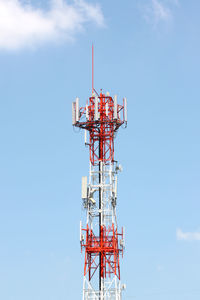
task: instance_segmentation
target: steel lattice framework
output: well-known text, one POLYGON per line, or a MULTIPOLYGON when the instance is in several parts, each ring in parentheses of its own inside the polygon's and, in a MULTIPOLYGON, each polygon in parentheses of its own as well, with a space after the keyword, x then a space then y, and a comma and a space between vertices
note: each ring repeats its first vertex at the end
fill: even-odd
POLYGON ((81 249, 85 250, 84 278, 83 285, 83 300, 121 300, 121 292, 123 287, 120 283, 120 254, 123 255, 124 243, 124 234, 123 229, 118 233, 116 213, 117 187, 117 174, 121 167, 114 159, 114 136, 121 125, 127 126, 126 98, 123 99, 123 105, 117 104, 117 96, 112 97, 107 93, 106 95, 101 92, 99 96, 93 88, 92 95, 85 107, 79 107, 79 99, 72 103, 72 122, 74 126, 85 130, 85 132, 89 132, 89 142, 85 137, 85 144, 89 146, 90 152, 90 162, 89 181, 87 184, 87 177, 82 177, 82 193, 83 203, 86 210, 86 228, 80 228, 80 233, 81 249))

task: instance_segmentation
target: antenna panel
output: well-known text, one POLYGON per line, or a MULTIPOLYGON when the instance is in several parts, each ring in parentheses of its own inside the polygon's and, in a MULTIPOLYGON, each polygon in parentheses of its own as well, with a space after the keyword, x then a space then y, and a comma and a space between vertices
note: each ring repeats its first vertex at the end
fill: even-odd
POLYGON ((106 115, 108 118, 108 104, 107 102, 105 106, 106 111, 106 115))
POLYGON ((98 99, 99 98, 95 97, 95 121, 99 120, 99 116, 98 107, 98 99))
POLYGON ((115 198, 117 198, 117 176, 115 176, 115 198))
POLYGON ((76 111, 75 106, 76 108, 76 103, 74 102, 72 102, 72 125, 75 125, 76 121, 76 114, 75 109, 76 111))
POLYGON ((117 113, 117 95, 115 95, 114 98, 114 119, 117 119, 118 118, 117 113))
POLYGON ((82 179, 82 199, 87 199, 87 176, 83 176, 82 179))
POLYGON ((79 99, 77 96, 76 101, 76 122, 79 122, 79 99))
POLYGON ((86 104, 86 120, 89 120, 88 105, 88 104, 86 104))

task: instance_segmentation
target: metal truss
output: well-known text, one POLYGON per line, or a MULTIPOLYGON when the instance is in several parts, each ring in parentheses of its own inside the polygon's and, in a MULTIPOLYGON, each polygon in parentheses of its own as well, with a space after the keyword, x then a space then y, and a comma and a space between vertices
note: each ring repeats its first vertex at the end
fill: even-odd
POLYGON ((86 227, 83 229, 81 223, 80 234, 81 250, 85 250, 84 276, 83 285, 83 300, 121 300, 122 288, 120 281, 120 255, 123 256, 124 242, 124 234, 123 229, 119 232, 118 230, 116 212, 117 196, 117 174, 120 169, 120 167, 114 159, 114 136, 120 126, 127 124, 126 99, 123 100, 123 105, 118 105, 116 95, 113 100, 111 96, 100 93, 100 95, 92 94, 86 106, 79 108, 79 98, 72 105, 72 111, 73 125, 89 132, 89 142, 85 141, 85 144, 89 146, 90 152, 90 160, 89 181, 87 184, 87 178, 83 176, 82 183, 82 195, 84 208, 86 209, 86 227))

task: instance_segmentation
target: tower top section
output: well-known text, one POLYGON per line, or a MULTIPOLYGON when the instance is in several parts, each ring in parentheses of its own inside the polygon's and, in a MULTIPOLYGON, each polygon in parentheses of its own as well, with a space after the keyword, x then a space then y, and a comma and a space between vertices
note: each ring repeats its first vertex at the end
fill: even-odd
POLYGON ((76 98, 76 101, 72 103, 72 122, 73 126, 82 128, 89 132, 89 143, 87 143, 90 148, 90 160, 93 165, 98 165, 101 160, 104 164, 108 164, 114 161, 114 136, 120 126, 124 125, 126 128, 127 124, 127 101, 124 97, 122 105, 118 104, 117 98, 116 94, 113 98, 107 93, 105 94, 101 92, 99 96, 93 89, 92 95, 87 102, 85 107, 79 107, 79 98, 76 98))

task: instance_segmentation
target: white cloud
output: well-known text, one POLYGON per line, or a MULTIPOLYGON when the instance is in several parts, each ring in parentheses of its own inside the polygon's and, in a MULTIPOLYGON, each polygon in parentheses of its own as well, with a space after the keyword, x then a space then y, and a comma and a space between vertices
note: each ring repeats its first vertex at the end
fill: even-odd
POLYGON ((155 19, 158 23, 161 20, 165 21, 170 19, 168 18, 171 18, 171 14, 170 10, 166 7, 165 7, 163 3, 157 0, 152 0, 152 9, 154 16, 155 19))
POLYGON ((148 23, 150 23, 155 26, 162 22, 163 23, 167 23, 171 20, 173 16, 172 9, 171 5, 178 5, 178 0, 164 0, 166 1, 160 0, 148 0, 144 6, 143 7, 143 13, 144 17, 148 23))
POLYGON ((37 8, 30 4, 25 4, 18 0, 0 0, 0 49, 13 50, 28 47, 34 47, 45 42, 69 40, 73 40, 76 33, 84 30, 84 25, 87 23, 92 22, 99 26, 104 26, 104 18, 100 6, 97 4, 90 4, 83 0, 77 0, 71 1, 71 5, 64 0, 50 0, 50 6, 49 10, 44 10, 37 8))
POLYGON ((158 272, 160 272, 164 270, 163 266, 161 265, 157 265, 157 268, 156 268, 158 272))
POLYGON ((192 232, 184 232, 180 229, 177 229, 176 232, 176 236, 177 240, 193 241, 200 241, 200 231, 192 232))
POLYGON ((178 6, 179 4, 179 0, 168 0, 168 2, 174 5, 178 6))

